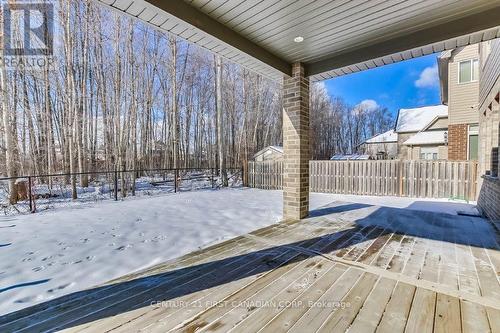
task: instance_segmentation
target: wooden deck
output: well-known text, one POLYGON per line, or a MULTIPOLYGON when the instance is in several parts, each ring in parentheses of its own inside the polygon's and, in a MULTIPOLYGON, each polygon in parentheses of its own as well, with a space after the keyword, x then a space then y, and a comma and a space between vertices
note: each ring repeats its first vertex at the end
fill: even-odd
POLYGON ((500 233, 488 222, 482 219, 344 203, 336 203, 313 212, 313 216, 301 222, 281 223, 182 257, 176 260, 111 282, 105 285, 59 298, 0 318, 0 332, 63 330, 70 332, 132 332, 140 330, 151 332, 179 331, 184 332, 344 332, 500 332, 500 233))

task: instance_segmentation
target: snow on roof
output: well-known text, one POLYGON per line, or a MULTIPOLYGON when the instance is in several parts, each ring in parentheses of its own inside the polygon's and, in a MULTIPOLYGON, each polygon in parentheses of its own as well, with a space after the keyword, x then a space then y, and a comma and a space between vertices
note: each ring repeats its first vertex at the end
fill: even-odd
POLYGON ((368 160, 370 159, 370 155, 351 154, 352 155, 336 155, 332 156, 330 160, 368 160))
POLYGON ((438 58, 450 58, 452 54, 452 50, 448 50, 441 52, 438 56, 438 58))
POLYGON ((379 134, 365 141, 365 143, 380 143, 393 142, 397 142, 398 138, 398 134, 393 130, 389 130, 389 131, 379 134))
POLYGON ((435 144, 444 144, 445 142, 445 133, 448 131, 428 131, 424 132, 420 132, 411 137, 406 141, 403 143, 406 145, 412 145, 435 144))
POLYGON ((418 108, 408 109, 400 109, 398 115, 397 121, 395 129, 396 132, 417 132, 422 130, 427 125, 437 117, 442 117, 448 115, 448 106, 444 105, 438 105, 436 106, 430 106, 418 108))
POLYGON ((278 151, 279 152, 283 153, 283 147, 281 146, 268 146, 271 148, 278 151))
POLYGON ((254 158, 259 155, 263 153, 269 149, 271 149, 277 151, 277 152, 282 154, 284 153, 283 148, 282 146, 269 146, 262 149, 256 153, 254 154, 254 158))

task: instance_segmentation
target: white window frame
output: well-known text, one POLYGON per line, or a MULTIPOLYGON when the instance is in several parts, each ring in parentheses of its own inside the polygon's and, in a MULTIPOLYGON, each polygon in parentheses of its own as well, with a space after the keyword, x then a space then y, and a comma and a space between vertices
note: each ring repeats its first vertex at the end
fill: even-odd
POLYGON ((476 82, 480 81, 479 80, 479 71, 480 73, 479 64, 479 60, 478 58, 474 58, 474 59, 465 60, 461 61, 458 62, 458 66, 457 79, 458 84, 466 84, 476 82), (469 81, 460 82, 460 67, 462 63, 468 63, 466 62, 470 63, 471 67, 471 76, 469 81), (475 80, 473 80, 474 74, 474 61, 477 61, 478 63, 478 68, 477 79, 475 80))
POLYGON ((423 160, 438 160, 439 158, 439 147, 435 146, 427 146, 429 147, 424 146, 420 148, 420 159, 423 160), (430 157, 430 158, 427 157, 431 156, 430 157), (435 156, 436 158, 433 157, 435 156))
POLYGON ((478 135, 479 137, 479 124, 470 124, 468 125, 467 142, 467 160, 470 160, 470 136, 473 135, 478 135), (471 129, 471 127, 475 127, 475 129, 471 129))

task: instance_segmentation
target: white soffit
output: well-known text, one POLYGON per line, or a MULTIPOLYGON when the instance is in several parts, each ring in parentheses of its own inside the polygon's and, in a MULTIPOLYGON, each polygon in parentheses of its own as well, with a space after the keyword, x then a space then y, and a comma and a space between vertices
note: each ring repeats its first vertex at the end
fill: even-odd
POLYGON ((169 32, 269 78, 280 81, 286 71, 283 66, 296 62, 303 62, 313 81, 322 80, 454 48, 500 37, 500 15, 500 0, 316 0, 312 1, 298 0, 183 0, 165 0, 96 0, 115 9, 133 16, 162 30, 169 32), (437 27, 449 27, 449 34, 459 36, 426 43, 422 41, 433 39, 432 35, 441 36, 440 29, 430 30, 437 27), (207 29, 206 21, 198 20, 194 13, 200 13, 218 24, 207 29), (394 49, 401 45, 412 45, 402 51, 390 52, 391 40, 395 40, 394 49), (463 34, 460 28, 467 24, 478 28, 463 34), (177 9, 177 17, 172 14, 172 6, 186 9, 177 9), (303 42, 295 42, 296 37, 303 37, 303 42), (418 36, 419 31, 425 31, 425 36, 418 36), (409 36, 407 43, 401 40, 409 36), (242 47, 241 40, 248 41, 242 47), (465 22, 458 25, 453 22, 465 22), (234 32, 237 38, 234 42, 234 32), (232 36, 228 37, 227 30, 232 36), (484 20, 477 19, 484 16, 484 20))

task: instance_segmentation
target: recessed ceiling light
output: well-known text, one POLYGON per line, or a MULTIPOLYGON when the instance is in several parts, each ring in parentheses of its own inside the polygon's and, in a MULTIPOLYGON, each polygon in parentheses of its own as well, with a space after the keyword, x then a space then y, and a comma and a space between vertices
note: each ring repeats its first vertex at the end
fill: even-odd
POLYGON ((299 43, 303 42, 304 38, 300 36, 298 36, 294 38, 294 42, 299 43))

